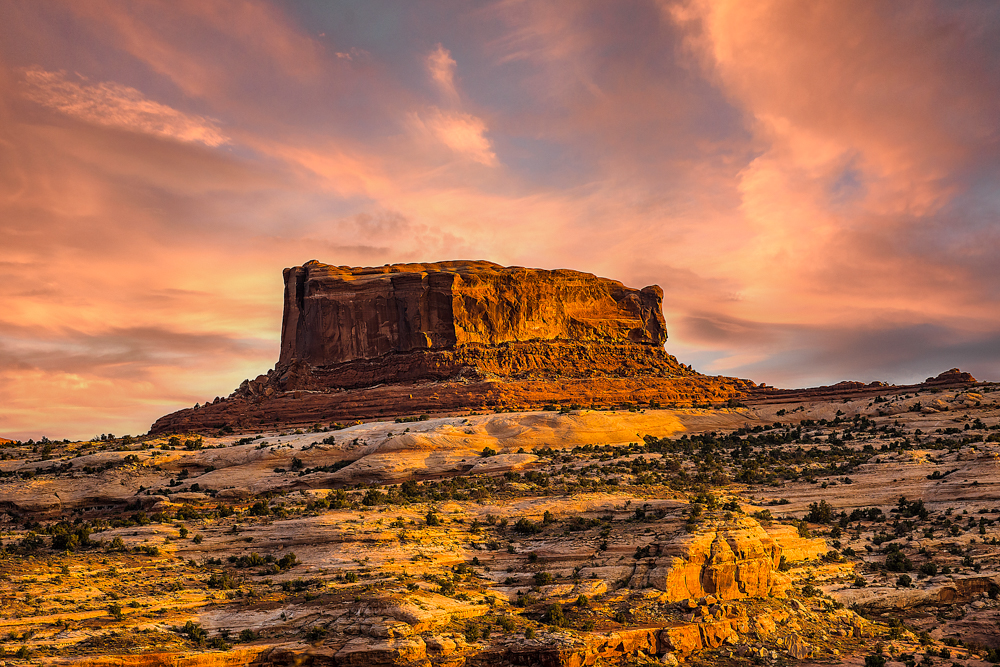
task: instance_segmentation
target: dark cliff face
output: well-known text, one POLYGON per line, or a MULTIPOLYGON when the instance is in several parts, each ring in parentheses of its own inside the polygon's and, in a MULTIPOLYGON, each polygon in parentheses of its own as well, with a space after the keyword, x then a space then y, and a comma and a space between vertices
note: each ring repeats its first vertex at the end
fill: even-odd
POLYGON ((393 353, 445 349, 469 345, 486 345, 563 340, 584 343, 662 345, 667 336, 662 311, 662 291, 657 285, 638 290, 590 274, 566 270, 552 271, 501 266, 487 262, 459 261, 364 268, 334 267, 314 261, 284 271, 285 295, 280 367, 297 363, 316 368, 393 353))

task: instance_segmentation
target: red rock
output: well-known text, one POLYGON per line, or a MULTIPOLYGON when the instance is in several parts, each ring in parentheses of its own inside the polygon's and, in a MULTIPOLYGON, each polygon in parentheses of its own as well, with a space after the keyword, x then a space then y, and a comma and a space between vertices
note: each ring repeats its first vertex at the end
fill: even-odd
POLYGON ((973 383, 977 380, 969 373, 960 371, 958 368, 953 368, 942 373, 935 377, 930 377, 925 380, 924 384, 931 385, 949 385, 973 383))
POLYGON ((314 262, 285 270, 285 302, 280 359, 272 372, 244 382, 229 399, 162 417, 151 431, 205 431, 222 427, 249 428, 475 409, 537 409, 552 403, 606 406, 725 400, 745 396, 754 383, 732 378, 705 377, 683 366, 662 348, 667 335, 658 285, 633 290, 615 281, 576 271, 503 267, 484 261, 459 261, 364 268, 336 267, 314 262))
POLYGON ((504 267, 488 262, 459 261, 364 268, 334 267, 314 261, 284 271, 285 297, 280 358, 271 376, 279 390, 353 388, 391 382, 449 379, 455 377, 523 377, 532 375, 585 376, 637 365, 642 369, 659 368, 667 361, 661 347, 667 336, 661 306, 662 290, 654 285, 638 291, 588 273, 504 267))
POLYGON ((627 342, 660 345, 666 340, 666 329, 661 310, 662 291, 657 285, 638 290, 626 288, 618 282, 571 270, 552 271, 500 266, 486 261, 455 261, 426 264, 407 264, 365 268, 335 267, 312 261, 302 266, 285 270, 285 306, 279 367, 296 362, 325 366, 397 352, 556 339, 580 341, 627 342))

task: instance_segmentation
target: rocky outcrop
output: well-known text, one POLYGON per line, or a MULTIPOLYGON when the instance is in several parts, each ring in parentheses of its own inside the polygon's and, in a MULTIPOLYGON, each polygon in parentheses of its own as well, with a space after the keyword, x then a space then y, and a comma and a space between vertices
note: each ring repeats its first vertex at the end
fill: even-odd
POLYGON ((333 392, 290 391, 265 395, 239 396, 195 409, 184 410, 164 416, 155 422, 151 429, 152 433, 211 432, 228 426, 238 430, 273 427, 308 426, 316 423, 345 422, 430 413, 451 413, 468 410, 512 411, 537 410, 550 405, 597 407, 611 407, 663 405, 709 401, 721 402, 744 395, 751 389, 750 383, 741 380, 700 376, 659 378, 638 376, 618 378, 598 377, 589 379, 527 380, 464 382, 409 383, 333 392))
POLYGON ((782 553, 781 547, 753 518, 739 517, 729 522, 709 526, 692 534, 680 534, 667 542, 656 545, 658 554, 649 570, 637 574, 632 586, 643 587, 650 586, 665 592, 667 599, 675 601, 690 600, 709 597, 718 600, 735 600, 751 597, 783 596, 790 583, 787 577, 778 570, 782 553))
POLYGON ((376 267, 335 267, 314 261, 284 271, 285 296, 280 357, 274 371, 266 376, 264 391, 350 389, 378 384, 463 378, 587 377, 601 374, 656 373, 675 368, 661 348, 667 334, 661 306, 662 291, 657 285, 633 290, 618 282, 575 271, 502 267, 485 261, 456 261, 376 267))
POLYGON ((602 407, 730 400, 744 396, 755 386, 751 381, 703 376, 680 364, 662 348, 667 335, 661 304, 663 293, 657 285, 635 290, 615 281, 576 271, 504 267, 484 261, 455 261, 426 264, 402 264, 368 268, 334 267, 314 261, 285 270, 285 298, 280 359, 272 371, 243 383, 233 395, 198 408, 170 414, 154 423, 152 432, 214 430, 222 427, 247 428, 473 409, 537 409, 552 403, 602 407))
POLYGON ((924 384, 934 386, 949 386, 976 383, 976 380, 970 373, 961 371, 956 367, 942 373, 935 377, 930 377, 925 380, 924 384))
POLYGON ((478 345, 494 346, 508 343, 565 339, 581 342, 624 342, 661 345, 667 337, 661 307, 662 291, 657 285, 638 290, 627 288, 618 282, 571 270, 552 271, 500 266, 486 261, 453 261, 425 264, 402 264, 379 267, 336 267, 314 261, 284 271, 285 295, 280 368, 297 362, 322 367, 394 353, 478 345))
POLYGON ((788 403, 806 401, 833 400, 851 400, 882 395, 893 395, 917 392, 930 389, 960 388, 977 383, 976 379, 969 373, 953 368, 934 377, 927 378, 923 383, 904 385, 892 385, 878 380, 867 384, 860 382, 846 381, 831 385, 799 389, 777 389, 760 384, 744 402, 753 405, 764 403, 783 402, 788 403))

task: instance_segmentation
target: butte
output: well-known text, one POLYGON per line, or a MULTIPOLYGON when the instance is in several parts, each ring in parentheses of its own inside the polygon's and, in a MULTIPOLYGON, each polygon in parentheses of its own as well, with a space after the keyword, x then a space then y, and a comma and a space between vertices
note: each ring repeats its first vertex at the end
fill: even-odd
POLYGON ((279 359, 272 370, 244 383, 229 397, 164 416, 153 425, 151 433, 240 430, 471 411, 517 411, 557 407, 594 408, 638 408, 726 402, 748 396, 757 385, 744 379, 704 376, 683 365, 663 349, 667 336, 660 286, 631 289, 620 282, 577 271, 505 267, 486 261, 454 261, 362 267, 334 266, 314 261, 284 270, 284 306, 279 359))

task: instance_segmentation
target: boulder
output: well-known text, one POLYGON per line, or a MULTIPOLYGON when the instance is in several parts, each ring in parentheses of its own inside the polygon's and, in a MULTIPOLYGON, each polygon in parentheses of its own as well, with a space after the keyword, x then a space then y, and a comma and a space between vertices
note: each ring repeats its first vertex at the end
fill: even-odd
POLYGON ((803 640, 801 636, 793 633, 789 638, 787 644, 787 652, 789 656, 800 660, 813 656, 813 648, 803 640))

